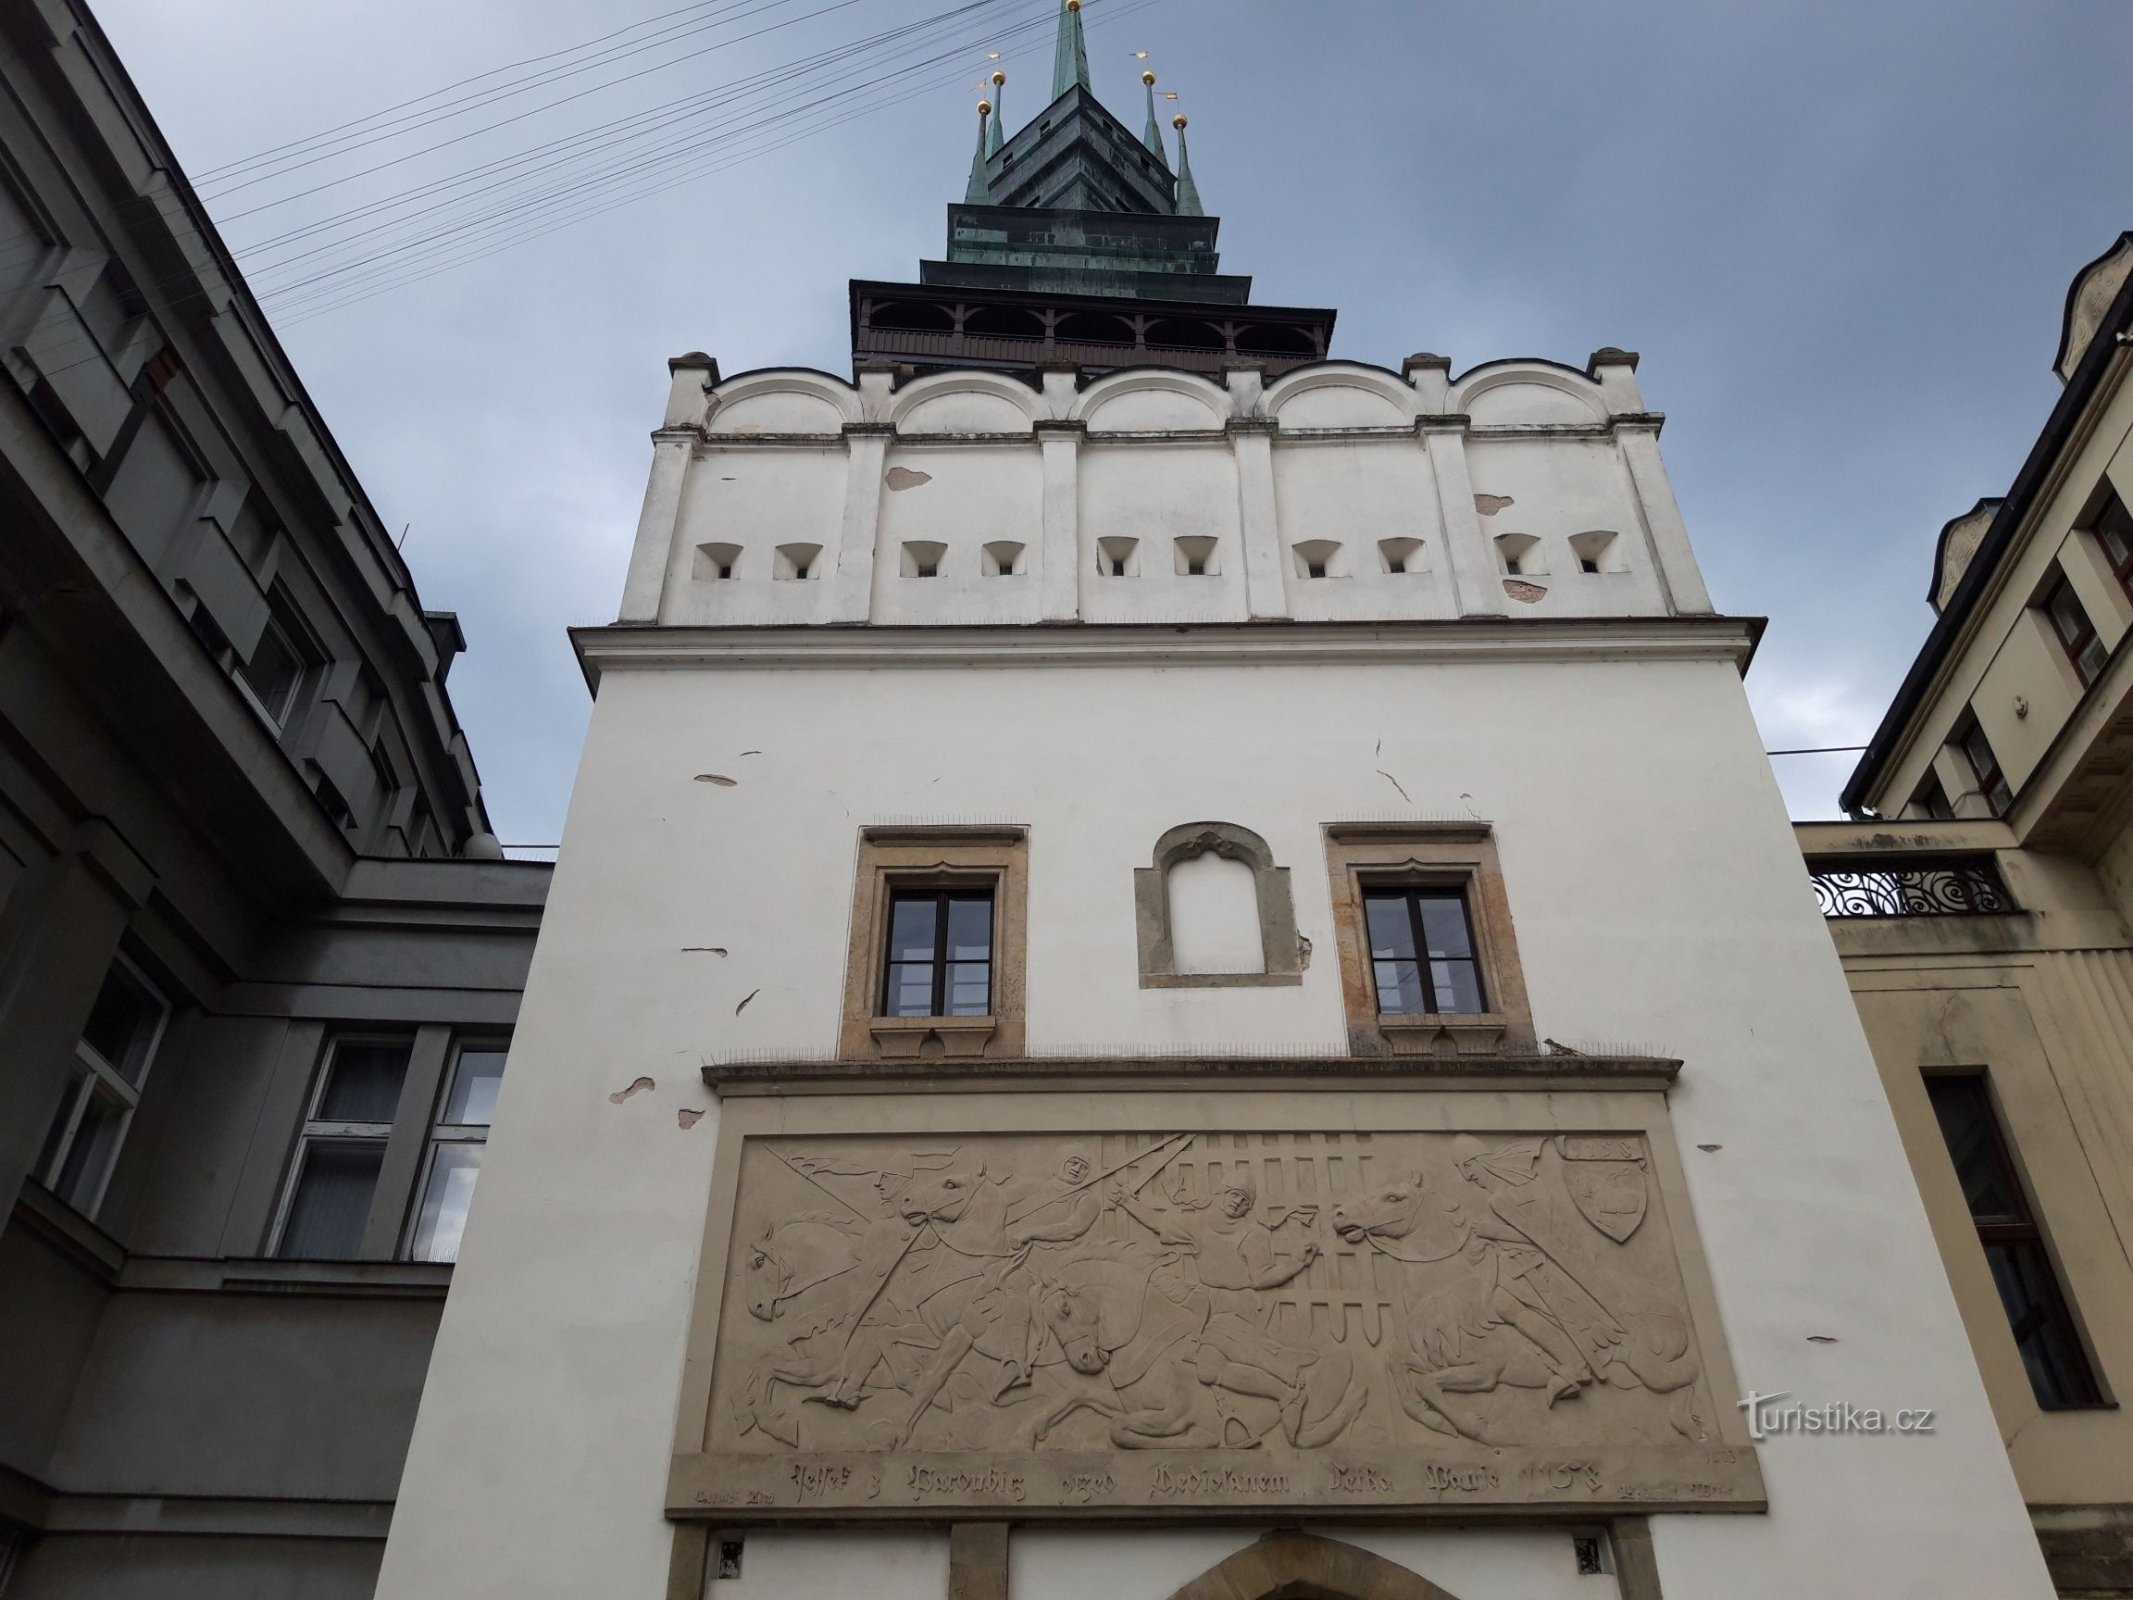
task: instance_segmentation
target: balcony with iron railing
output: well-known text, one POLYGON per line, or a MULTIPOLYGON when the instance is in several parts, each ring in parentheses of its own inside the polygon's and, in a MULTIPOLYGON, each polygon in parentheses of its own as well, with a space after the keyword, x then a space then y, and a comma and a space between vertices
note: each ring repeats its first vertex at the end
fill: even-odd
POLYGON ((1810 857, 1807 866, 1818 908, 1826 919, 1876 919, 2005 915, 2019 911, 1990 853, 1972 856, 1810 857))

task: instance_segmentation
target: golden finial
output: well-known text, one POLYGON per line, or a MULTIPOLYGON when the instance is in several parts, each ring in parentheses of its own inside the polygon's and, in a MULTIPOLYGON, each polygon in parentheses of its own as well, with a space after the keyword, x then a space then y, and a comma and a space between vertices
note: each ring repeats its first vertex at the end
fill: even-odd
POLYGON ((993 108, 989 100, 981 98, 977 104, 978 113, 981 118, 989 116, 993 108))
POLYGON ((1069 12, 1078 12, 1081 8, 1081 0, 1065 0, 1065 9, 1069 12))
POLYGON ((1183 113, 1178 113, 1172 120, 1174 128, 1181 131, 1186 128, 1188 119, 1183 113))
POLYGON ((997 69, 991 74, 991 82, 997 87, 1003 86, 1007 79, 1005 72, 997 69))
POLYGON ((1152 87, 1157 81, 1157 74, 1152 70, 1144 70, 1140 77, 1145 86, 1152 87))

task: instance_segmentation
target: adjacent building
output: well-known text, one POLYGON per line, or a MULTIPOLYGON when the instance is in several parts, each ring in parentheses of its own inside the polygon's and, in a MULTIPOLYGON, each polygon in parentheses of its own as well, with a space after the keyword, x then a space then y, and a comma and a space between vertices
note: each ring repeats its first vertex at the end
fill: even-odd
POLYGON ((944 262, 910 285, 854 284, 853 381, 798 366, 726 376, 708 355, 677 358, 618 621, 574 636, 597 700, 483 1179, 434 1354, 380 1577, 380 1596, 1184 1600, 1250 1597, 1699 1600, 1926 1593, 2040 1600, 2052 1590, 1898 1129, 1819 918, 1741 687, 1760 624, 1713 608, 1668 484, 1633 355, 1371 365, 1258 342, 1319 337, 1330 312, 1258 313, 1218 264, 1181 144, 1126 129, 1093 96, 1075 0, 1066 1, 1049 104, 998 148, 987 122, 944 262))
POLYGON ((2066 386, 2012 487, 1943 528, 1927 593, 1937 621, 1842 795, 1855 821, 1796 827, 1924 1199, 2014 1470, 2062 1594, 2133 1595, 2133 1426, 2118 1405, 2133 1384, 2133 1187, 2133 649, 2133 383, 2133 233, 2076 277, 2067 298, 2055 368, 2066 386))
POLYGON ((370 1595, 550 871, 501 858, 445 681, 464 640, 451 613, 424 609, 409 573, 95 21, 72 0, 0 6, 0 958, 0 1587, 11 1600, 151 1600, 370 1595))

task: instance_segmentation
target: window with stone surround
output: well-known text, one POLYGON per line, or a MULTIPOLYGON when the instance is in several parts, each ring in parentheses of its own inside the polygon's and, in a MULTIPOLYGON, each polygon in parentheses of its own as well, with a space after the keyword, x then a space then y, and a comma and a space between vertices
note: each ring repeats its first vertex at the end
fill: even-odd
POLYGON ((839 1047, 846 1059, 1020 1055, 1025 1043, 1023 986, 1027 889, 1027 830, 1019 826, 876 826, 861 830, 839 1047))
POLYGON ((165 1029, 169 1009, 147 980, 123 955, 110 968, 84 1025, 67 1082, 41 1148, 33 1175, 84 1216, 95 1216, 165 1029))
POLYGON ((1972 1072, 1929 1076, 1928 1095, 2038 1406, 2045 1410, 2076 1409, 2104 1404, 2091 1362, 2066 1303, 2057 1272, 1993 1108, 1985 1074, 1972 1072))
POLYGON ((1356 1054, 1447 1054, 1531 1051, 1535 1041, 1508 900, 1491 827, 1483 822, 1333 823, 1325 829, 1336 943, 1351 1050, 1356 1054))

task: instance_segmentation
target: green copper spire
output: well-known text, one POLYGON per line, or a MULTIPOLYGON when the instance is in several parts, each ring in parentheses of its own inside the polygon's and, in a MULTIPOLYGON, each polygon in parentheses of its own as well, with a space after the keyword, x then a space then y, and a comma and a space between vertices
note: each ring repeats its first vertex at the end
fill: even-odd
POLYGON ((1006 79, 1005 72, 997 69, 991 74, 993 108, 994 112, 990 125, 990 134, 986 149, 987 156, 997 153, 1004 143, 1004 86, 1006 79))
POLYGON ((1185 216, 1202 216, 1206 215, 1189 163, 1186 140, 1187 118, 1181 113, 1173 118, 1173 125, 1177 132, 1179 151, 1177 167, 1177 214, 1185 216))
POLYGON ((1080 14, 1081 0, 1065 0, 1058 33, 1052 93, 1055 100, 1077 85, 1085 89, 1091 87, 1085 42, 1080 14))
POLYGON ((1147 147, 1168 166, 1167 152, 1160 133, 1153 91, 1158 76, 1151 70, 1144 70, 1141 76, 1146 93, 1146 122, 1143 138, 1147 147))
POLYGON ((989 102, 981 99, 978 104, 979 122, 976 146, 965 198, 967 204, 989 204, 990 195, 985 168, 988 154, 988 135, 991 107, 989 102))

